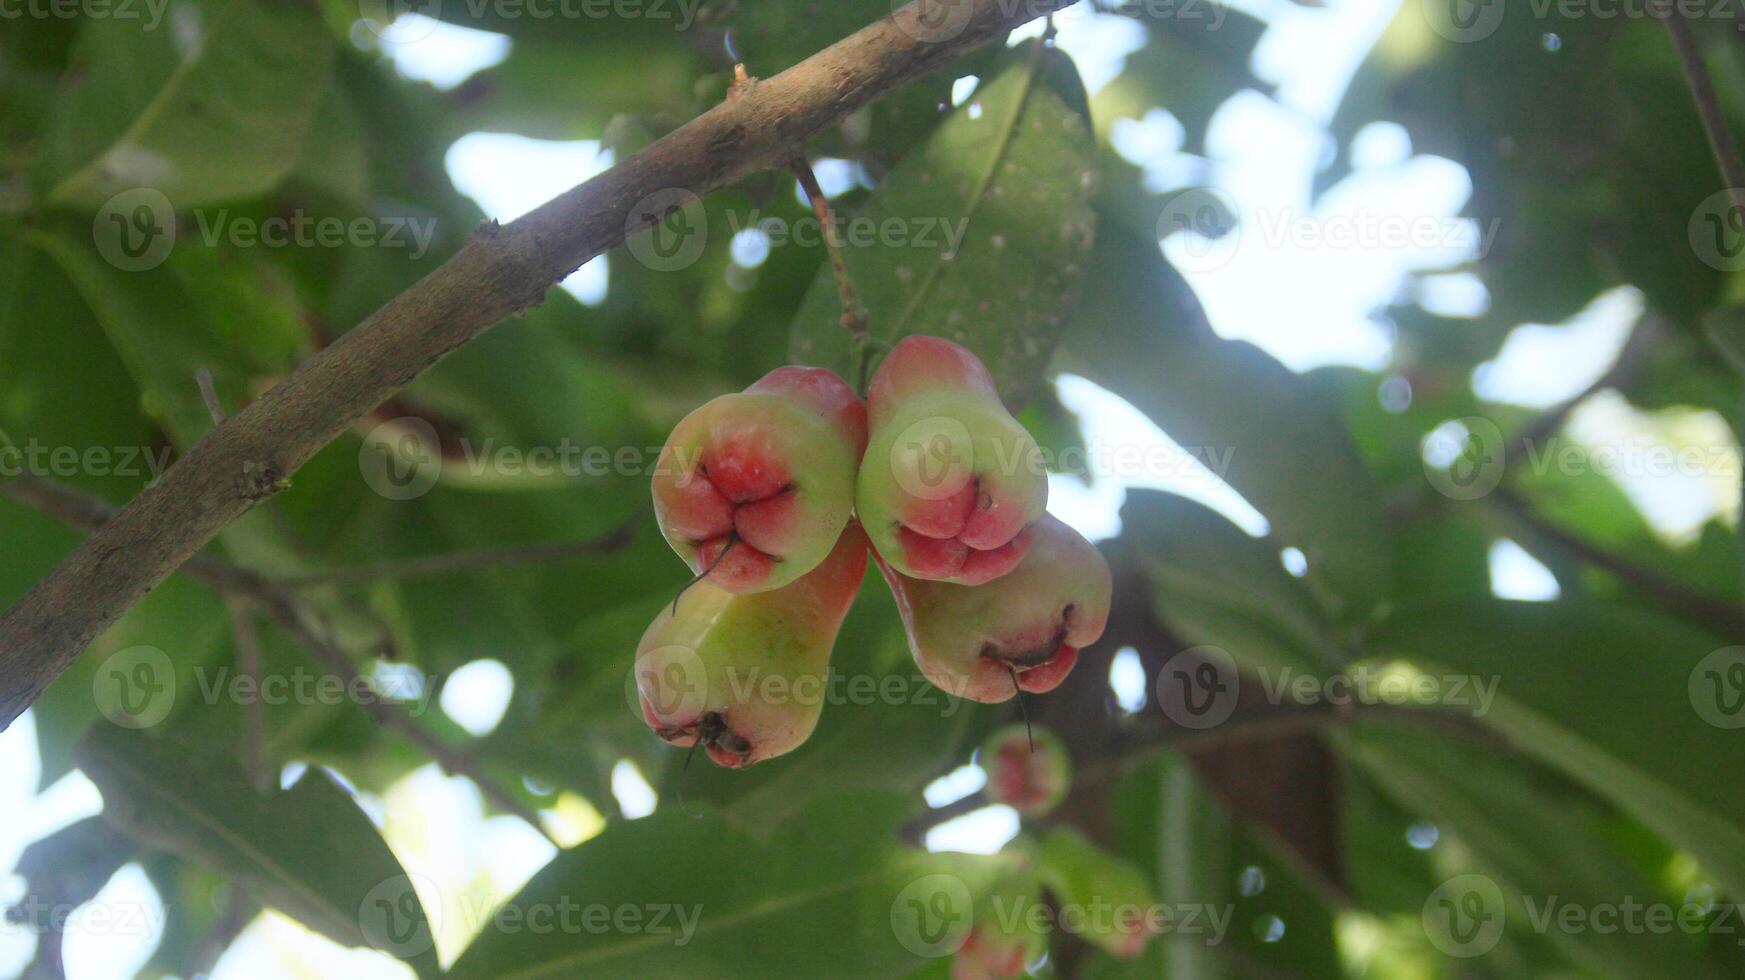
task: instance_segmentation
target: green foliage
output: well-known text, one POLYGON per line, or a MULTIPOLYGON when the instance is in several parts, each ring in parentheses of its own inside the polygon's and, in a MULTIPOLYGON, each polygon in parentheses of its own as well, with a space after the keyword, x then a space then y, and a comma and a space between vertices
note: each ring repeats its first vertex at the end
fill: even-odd
MULTIPOLYGON (((972 350, 990 367, 1008 404, 1021 405, 1032 395, 1084 275, 1094 224, 1089 202, 1095 183, 1090 132, 1083 114, 1083 89, 1065 56, 1034 44, 1010 52, 1004 63, 922 146, 888 175, 866 205, 846 219, 867 230, 893 222, 917 237, 909 248, 893 247, 894 239, 880 240, 880 247, 844 249, 848 268, 868 315, 872 339, 887 346, 913 333, 947 337, 972 350)), ((792 357, 849 373, 852 359, 834 278, 821 268, 795 319, 792 357)))
MULTIPOLYGON (((1662 24, 1551 5, 1508 5, 1482 38, 1449 39, 1448 0, 1403 3, 1339 103, 1317 192, 1356 173, 1350 141, 1371 122, 1399 123, 1417 153, 1455 160, 1473 181, 1464 215, 1497 236, 1468 266, 1490 299, 1474 317, 1429 310, 1409 282, 1379 311, 1395 340, 1386 366, 1292 371, 1260 346, 1224 336, 1155 242, 1167 194, 1224 174, 1226 107, 1268 98, 1276 52, 1261 39, 1284 14, 1137 2, 1101 4, 1143 27, 1144 42, 1094 94, 1054 44, 989 45, 891 92, 805 148, 848 163, 854 185, 832 200, 876 357, 903 335, 945 335, 978 352, 1056 470, 1111 485, 1051 380, 1077 374, 1117 394, 1209 466, 1267 521, 1260 537, 1185 496, 1131 488, 1106 551, 1117 571, 1116 614, 1067 685, 1026 705, 1071 751, 1077 781, 1061 807, 990 857, 924 851, 922 791, 1018 711, 955 701, 919 678, 888 589, 871 575, 835 647, 823 720, 801 749, 739 773, 664 745, 640 719, 628 671, 638 638, 688 577, 649 519, 648 465, 677 418, 789 359, 853 373, 857 356, 825 249, 800 234, 742 265, 732 239, 757 221, 796 231, 813 216, 786 170, 750 176, 703 202, 707 237, 694 263, 665 272, 615 249, 604 300, 588 306, 562 291, 439 362, 293 474, 291 489, 229 527, 207 553, 276 580, 489 549, 600 540, 587 554, 288 585, 301 631, 258 619, 261 678, 324 677, 297 633, 329 638, 377 685, 414 684, 390 728, 356 696, 252 705, 226 687, 248 660, 224 596, 182 574, 143 597, 42 694, 31 714, 45 788, 77 767, 101 790, 104 811, 22 847, 15 917, 39 938, 32 975, 53 975, 53 910, 85 904, 129 862, 146 871, 168 918, 144 975, 204 974, 238 922, 274 908, 338 944, 396 954, 420 974, 465 976, 944 977, 969 927, 1009 910, 1129 902, 1169 917, 1160 934, 1129 950, 1110 934, 1001 918, 994 934, 1049 955, 1039 976, 1696 977, 1736 975, 1745 854, 1739 725, 1741 547, 1731 519, 1673 540, 1609 474, 1543 462, 1571 439, 1563 416, 1481 400, 1472 379, 1520 323, 1559 323, 1614 286, 1640 290, 1648 312, 1607 386, 1639 411, 1720 412, 1738 443, 1741 285, 1721 250, 1731 213, 1662 24), (491 788, 485 813, 542 810, 564 847, 510 897, 412 890, 417 834, 371 817, 432 744, 491 788), (1228 654, 1236 714, 1206 731, 1170 714, 1165 663, 1187 645, 1228 654), (1456 418, 1507 445, 1530 434, 1490 494, 1448 494, 1425 440, 1456 418), (486 658, 505 665, 515 686, 501 722, 475 737, 434 706, 461 667, 486 658), (1497 538, 1516 540, 1551 570, 1561 596, 1535 604, 1496 598, 1487 559, 1497 538), (144 651, 162 653, 170 699, 145 732, 126 727, 112 696, 144 651), (1181 124, 1182 173, 1124 158, 1116 133, 1160 110, 1181 124), (1693 928, 1561 926, 1551 906, 1597 914, 1635 904, 1698 914, 1693 928), (1110 657, 1131 645, 1145 668, 1147 706, 1131 715, 1109 705, 1110 657), (291 788, 258 790, 239 759, 259 707, 269 784, 288 763, 310 766, 291 788), (435 484, 402 500, 370 479, 397 452, 419 453, 435 484), (655 787, 658 812, 628 820, 612 790, 627 760, 655 787), (1506 925, 1480 949, 1449 930, 1470 896, 1506 925), (1425 683, 1426 697, 1329 699, 1364 676, 1425 683), (1290 771, 1292 739, 1324 752, 1324 765, 1290 771), (399 441, 406 424, 426 424, 436 444, 399 441), (569 466, 513 466, 542 450, 569 466)), ((34 473, 119 506, 212 429, 197 371, 232 415, 452 255, 486 214, 450 182, 444 155, 470 131, 601 142, 618 163, 726 96, 735 54, 765 79, 891 11, 885 0, 676 1, 543 18, 515 3, 436 3, 425 13, 511 39, 505 59, 447 90, 404 77, 388 57, 397 42, 351 0, 170 0, 157 26, 122 17, 8 17, 0 27, 0 463, 41 447, 34 473), (431 229, 418 254, 354 241, 272 247, 225 230, 297 218, 431 229)), ((0 603, 11 604, 56 566, 82 536, 23 500, 0 467, 0 603)), ((1692 22, 1730 119, 1745 120, 1745 55, 1721 17, 1692 22)))
POLYGON ((136 841, 203 864, 261 901, 282 910, 341 944, 399 950, 423 972, 434 969, 434 952, 424 914, 410 880, 364 814, 328 774, 309 770, 289 790, 263 795, 253 789, 240 769, 211 746, 106 727, 95 727, 76 752, 79 764, 104 793, 105 819, 136 841))

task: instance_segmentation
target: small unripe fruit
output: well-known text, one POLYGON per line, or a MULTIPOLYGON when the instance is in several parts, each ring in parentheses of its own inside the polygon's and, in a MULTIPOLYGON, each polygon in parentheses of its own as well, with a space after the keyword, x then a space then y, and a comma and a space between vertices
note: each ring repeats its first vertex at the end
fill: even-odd
POLYGON ((976 585, 1009 573, 1023 558, 1047 500, 1047 477, 1039 448, 1027 431, 1008 413, 985 366, 967 349, 938 337, 910 336, 898 343, 881 364, 869 387, 868 406, 871 435, 858 478, 856 496, 859 517, 880 557, 896 571, 913 578, 976 585))
POLYGON ((785 587, 813 569, 829 554, 853 512, 856 469, 866 442, 866 405, 836 374, 821 368, 783 366, 741 392, 716 398, 688 415, 674 429, 662 451, 651 483, 657 520, 670 545, 700 575, 708 571, 707 582, 739 594, 785 587))
POLYGON ((1070 786, 1071 768, 1069 754, 1060 739, 1044 726, 1010 725, 994 733, 982 746, 978 761, 987 774, 986 793, 991 802, 1008 805, 1024 816, 1041 817, 1054 810, 1064 798, 1070 786))
POLYGON ((821 715, 831 649, 864 577, 868 544, 858 525, 849 524, 824 562, 794 583, 777 590, 737 596, 704 580, 687 592, 682 603, 665 607, 646 631, 638 647, 634 669, 643 719, 664 740, 679 747, 699 744, 717 765, 739 769, 793 750, 809 737, 821 715))
POLYGON ((1108 564, 1093 544, 1051 515, 1045 515, 1036 525, 1033 543, 1023 561, 1007 575, 975 587, 911 578, 892 568, 881 553, 875 556, 896 598, 913 657, 928 681, 950 694, 987 704, 1010 700, 1020 690, 1041 694, 1059 685, 1072 670, 1079 649, 1099 639, 1106 625, 1111 602, 1112 579, 1108 564))

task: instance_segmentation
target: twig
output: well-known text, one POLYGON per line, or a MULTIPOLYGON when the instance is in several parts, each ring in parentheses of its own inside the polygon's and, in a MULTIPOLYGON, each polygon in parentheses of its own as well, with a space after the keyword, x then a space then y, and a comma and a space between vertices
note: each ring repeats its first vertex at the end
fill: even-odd
POLYGON ((1707 626, 1724 636, 1735 636, 1745 631, 1745 609, 1720 597, 1689 589, 1685 585, 1621 556, 1605 550, 1544 519, 1524 500, 1511 491, 1500 487, 1488 497, 1526 532, 1530 551, 1533 539, 1556 548, 1585 563, 1610 573, 1626 584, 1640 591, 1676 614, 1707 626))
MULTIPOLYGON (((1129 770, 1162 750, 1176 750, 1191 753, 1252 741, 1319 732, 1359 722, 1381 722, 1433 729, 1456 736, 1496 744, 1506 744, 1500 735, 1468 717, 1448 710, 1366 702, 1343 706, 1284 702, 1233 717, 1218 726, 1200 729, 1170 725, 1148 730, 1137 741, 1113 755, 1085 767, 1074 775, 1075 781, 1096 782, 1129 770)), ((919 843, 930 828, 992 804, 985 788, 960 799, 917 815, 900 832, 904 839, 919 843)))
POLYGON ((858 302, 830 203, 823 191, 809 162, 803 157, 796 157, 790 165, 822 226, 822 240, 837 284, 842 306, 841 324, 850 333, 854 365, 852 371, 857 389, 863 396, 866 392, 869 349, 868 315, 864 307, 858 302))
MULTIPOLYGON (((224 596, 230 615, 239 675, 248 679, 253 691, 260 691, 261 659, 259 638, 252 610, 246 601, 234 596, 224 596)), ((257 790, 265 791, 271 785, 265 759, 266 723, 264 702, 257 696, 247 699, 242 706, 244 723, 241 756, 244 771, 257 790)))
POLYGON ((199 939, 193 959, 195 976, 210 974, 223 954, 250 923, 260 910, 260 906, 246 896, 238 885, 232 881, 230 892, 220 915, 207 932, 199 939))
POLYGON ((984 787, 958 799, 920 813, 903 825, 899 832, 902 839, 917 846, 923 843, 927 832, 934 827, 991 805, 992 801, 984 787))
POLYGON ((1719 99, 1689 24, 1681 12, 1681 4, 1671 3, 1664 19, 1718 166, 1735 208, 1745 210, 1745 164, 1740 158, 1719 99))
POLYGON ((1657 339, 1658 322, 1650 312, 1639 319, 1611 367, 1586 388, 1538 416, 1506 444, 1504 456, 1504 472, 1510 472, 1531 452, 1534 444, 1549 440, 1559 432, 1575 409, 1606 388, 1623 388, 1634 376, 1642 358, 1657 339))
MULTIPOLYGON (((1735 211, 1745 215, 1745 164, 1740 157, 1715 88, 1690 27, 1678 3, 1670 3, 1664 18, 1719 170, 1724 180, 1735 211)), ((1710 340, 1728 361, 1738 367, 1735 353, 1711 334, 1710 340)), ((1734 420, 1736 430, 1745 435, 1745 407, 1741 407, 1739 417, 1734 420)), ((1741 475, 1741 493, 1745 496, 1745 474, 1741 475)), ((1745 545, 1741 546, 1741 561, 1745 563, 1745 545)), ((1745 379, 1745 369, 1739 375, 1745 379)))
POLYGON ((1006 0, 966 0, 953 9, 957 33, 941 38, 927 19, 938 13, 936 0, 922 0, 902 8, 776 76, 758 82, 609 170, 507 225, 486 221, 444 265, 406 290, 204 438, 0 617, 0 729, 10 725, 91 641, 233 520, 286 487, 288 478, 319 450, 425 370, 499 321, 539 305, 550 288, 586 261, 661 221, 666 212, 649 204, 658 192, 711 193, 754 171, 786 166, 812 138, 899 85, 939 69, 961 54, 1072 1, 1054 0, 1015 5, 1006 0))
POLYGON ((210 417, 215 425, 220 425, 226 420, 226 414, 216 391, 211 371, 207 368, 201 367, 195 371, 195 380, 210 417))
MULTIPOLYGON (((188 575, 229 599, 245 602, 287 633, 310 657, 336 676, 349 691, 361 679, 350 657, 307 621, 296 599, 288 590, 254 572, 202 551, 181 567, 188 575)), ((399 734, 452 775, 464 776, 474 782, 488 799, 531 824, 555 844, 563 846, 545 827, 535 811, 489 778, 469 754, 438 739, 404 711, 381 697, 359 698, 358 705, 379 724, 399 734)), ((118 512, 112 505, 83 491, 39 477, 23 476, 0 487, 0 493, 39 509, 51 517, 84 530, 97 532, 118 512)))
POLYGON ((347 586, 383 581, 428 577, 489 568, 569 560, 577 558, 610 554, 628 546, 643 515, 640 511, 635 517, 598 539, 485 548, 446 554, 416 557, 357 566, 335 568, 280 578, 275 581, 284 588, 299 589, 330 585, 347 586))
MULTIPOLYGON (((357 702, 378 724, 399 734, 448 773, 469 778, 485 797, 507 812, 520 817, 561 850, 565 846, 544 824, 535 810, 487 776, 471 754, 436 737, 393 703, 383 698, 364 697, 357 702)), ((308 624, 292 605, 276 604, 267 611, 270 618, 294 637, 318 663, 340 679, 348 690, 360 680, 351 658, 322 633, 308 624)))

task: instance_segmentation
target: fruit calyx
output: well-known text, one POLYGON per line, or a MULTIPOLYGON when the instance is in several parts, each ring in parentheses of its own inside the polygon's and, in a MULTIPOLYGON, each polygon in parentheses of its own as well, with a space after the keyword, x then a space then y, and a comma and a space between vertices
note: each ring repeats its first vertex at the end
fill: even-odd
POLYGON ((773 371, 741 392, 716 398, 685 417, 668 438, 652 481, 657 520, 669 543, 701 577, 738 595, 778 589, 805 574, 824 559, 852 512, 855 474, 866 440, 865 405, 835 374, 820 368, 786 367, 773 371))
POLYGON ((1072 631, 1075 608, 1070 602, 1062 611, 1053 633, 1040 642, 1028 642, 1021 638, 1010 647, 989 639, 983 644, 979 655, 985 663, 990 662, 998 670, 1011 675, 1014 686, 1023 692, 1040 693, 1052 690, 1076 663, 1078 648, 1067 642, 1072 631))
MULTIPOLYGON (((694 748, 701 746, 713 762, 726 768, 745 768, 754 761, 755 748, 750 741, 732 730, 723 712, 707 711, 702 713, 694 723, 688 725, 655 728, 656 735, 671 744, 694 748)), ((653 724, 652 714, 645 712, 653 724)))

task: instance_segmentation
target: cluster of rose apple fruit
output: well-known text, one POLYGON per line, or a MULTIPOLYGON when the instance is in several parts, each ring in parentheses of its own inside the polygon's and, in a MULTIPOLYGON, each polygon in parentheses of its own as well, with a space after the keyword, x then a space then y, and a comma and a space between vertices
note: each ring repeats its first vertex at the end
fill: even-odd
POLYGON ((643 718, 660 737, 673 745, 702 748, 717 765, 740 768, 789 752, 809 738, 821 714, 823 698, 769 697, 767 680, 778 679, 784 692, 824 682, 836 637, 862 582, 869 548, 896 599, 913 657, 927 680, 949 694, 989 704, 1054 689, 1072 669, 1079 650, 1104 631, 1111 598, 1111 574, 1100 552, 1079 534, 1045 512, 1048 483, 1037 443, 1004 407, 987 368, 969 350, 943 339, 912 335, 893 347, 871 380, 865 402, 836 373, 817 367, 779 367, 742 392, 716 398, 680 421, 666 443, 652 484, 656 516, 665 538, 700 577, 649 626, 638 647, 634 672, 643 718))

